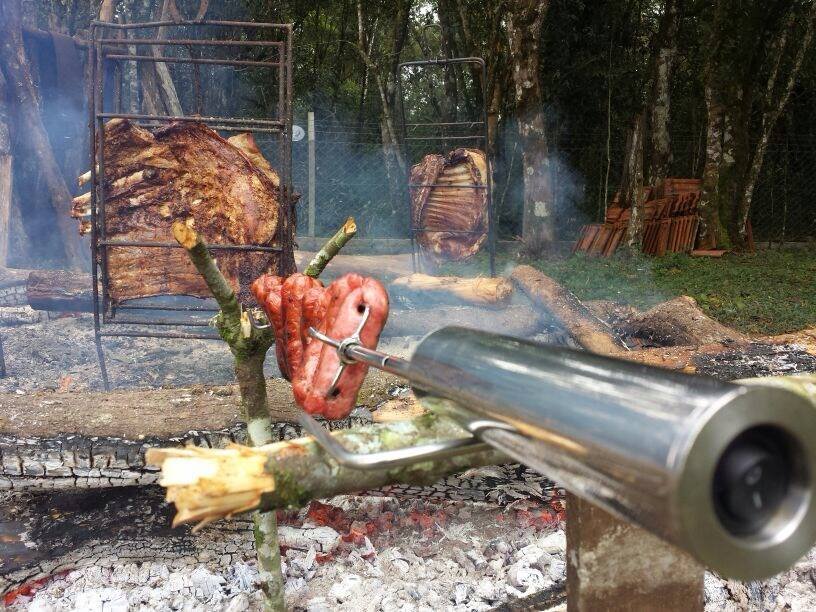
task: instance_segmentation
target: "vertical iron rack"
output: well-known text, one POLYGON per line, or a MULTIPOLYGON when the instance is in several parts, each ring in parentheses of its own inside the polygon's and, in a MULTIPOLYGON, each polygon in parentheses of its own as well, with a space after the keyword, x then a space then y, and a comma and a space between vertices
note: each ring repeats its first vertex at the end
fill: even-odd
MULTIPOLYGON (((491 276, 495 276, 495 262, 496 238, 492 192, 492 166, 488 144, 488 133, 486 87, 487 77, 485 60, 479 57, 459 57, 422 60, 403 62, 398 65, 397 78, 403 133, 403 140, 406 144, 408 163, 407 173, 410 178, 410 168, 414 163, 407 145, 412 140, 437 140, 445 142, 454 140, 473 141, 481 144, 484 152, 488 170, 484 185, 457 185, 457 188, 486 189, 487 225, 489 268, 491 276), (432 122, 417 124, 409 124, 413 127, 436 128, 434 135, 413 137, 408 136, 408 124, 405 117, 405 95, 402 76, 406 68, 444 67, 455 64, 476 64, 481 72, 482 97, 481 120, 476 121, 432 122), (454 128, 464 126, 478 130, 478 133, 462 135, 446 135, 446 128, 454 128)), ((420 267, 420 257, 416 237, 419 233, 432 232, 444 232, 450 234, 471 234, 476 232, 468 230, 455 230, 443 228, 415 227, 413 214, 409 213, 412 262, 415 273, 420 267)), ((408 210, 411 211, 411 195, 413 190, 425 187, 436 187, 436 184, 412 184, 408 182, 407 198, 408 210)))
MULTIPOLYGON (((150 298, 138 300, 139 304, 115 303, 111 298, 109 288, 108 251, 124 247, 183 248, 175 242, 109 240, 105 221, 106 211, 104 141, 104 122, 114 118, 127 119, 145 127, 156 127, 174 122, 199 122, 221 132, 249 132, 269 134, 277 138, 282 214, 289 214, 287 205, 292 191, 292 25, 212 20, 184 20, 122 24, 92 21, 88 60, 89 72, 88 86, 91 177, 91 231, 92 273, 95 343, 104 389, 110 388, 102 342, 103 337, 142 337, 184 339, 220 339, 215 331, 195 331, 209 326, 209 320, 218 310, 214 303, 197 305, 168 304, 166 300, 152 303, 150 298), (191 65, 197 74, 199 64, 270 69, 277 78, 278 98, 274 117, 262 119, 193 115, 173 116, 122 112, 121 97, 123 70, 116 70, 113 80, 106 78, 106 67, 121 66, 121 62, 155 62, 191 65), (192 38, 169 38, 129 37, 131 33, 147 31, 177 31, 181 28, 205 28, 239 28, 265 32, 272 40, 192 38), (271 61, 236 59, 214 59, 201 57, 203 50, 225 47, 250 47, 273 48, 276 53, 271 61), (141 55, 134 51, 137 47, 183 47, 196 50, 187 57, 141 55), (105 112, 106 95, 112 93, 114 112, 105 112), (166 326, 194 328, 190 331, 161 330, 166 326), (138 326, 124 329, 102 329, 113 325, 138 326), (136 316, 120 316, 120 312, 136 312, 136 316), (152 315, 156 312, 169 313, 163 316, 152 315)), ((210 250, 273 252, 282 250, 274 244, 218 244, 208 244, 210 250)), ((200 83, 196 77, 195 84, 197 113, 201 113, 200 83)))

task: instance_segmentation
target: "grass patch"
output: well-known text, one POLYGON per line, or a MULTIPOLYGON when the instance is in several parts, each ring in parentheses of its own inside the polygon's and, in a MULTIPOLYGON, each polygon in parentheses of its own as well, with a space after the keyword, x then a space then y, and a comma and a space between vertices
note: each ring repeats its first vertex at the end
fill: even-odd
MULTIPOLYGON (((816 248, 783 248, 742 255, 727 255, 721 258, 694 258, 684 255, 668 255, 664 257, 630 257, 620 254, 608 259, 587 257, 580 254, 566 258, 526 261, 565 285, 582 300, 605 299, 628 304, 643 309, 680 295, 688 295, 694 298, 708 315, 743 332, 758 334, 777 334, 795 331, 816 324, 816 248)), ((485 259, 481 258, 464 269, 470 273, 483 273, 487 270, 485 259)), ((510 255, 502 254, 496 267, 500 272, 513 263, 510 255)), ((448 273, 462 273, 461 266, 445 266, 448 273)))

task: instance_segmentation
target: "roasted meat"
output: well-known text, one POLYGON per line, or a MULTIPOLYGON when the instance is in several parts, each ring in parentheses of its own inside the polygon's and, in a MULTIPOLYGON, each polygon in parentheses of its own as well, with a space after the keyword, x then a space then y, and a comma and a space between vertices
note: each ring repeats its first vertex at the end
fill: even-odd
POLYGON ((448 156, 436 155, 426 155, 420 163, 411 168, 410 185, 427 185, 411 187, 411 211, 414 228, 422 230, 416 234, 417 242, 425 253, 437 261, 451 260, 458 261, 466 259, 477 253, 487 238, 487 162, 484 153, 478 149, 460 148, 451 152, 448 156))
MULTIPOLYGON (((242 134, 226 140, 201 123, 179 122, 152 132, 121 119, 113 119, 106 123, 104 137, 104 174, 102 181, 105 197, 105 231, 107 240, 126 241, 174 242, 171 231, 172 221, 193 217, 197 231, 208 244, 273 245, 282 217, 278 176, 261 154, 250 134, 242 134)), ((115 247, 108 251, 109 292, 113 302, 165 294, 208 297, 210 292, 182 249, 146 247, 115 247)), ((278 271, 280 253, 215 250, 219 268, 242 297, 251 280, 268 271, 278 271)), ((74 199, 73 216, 82 219, 81 231, 89 231, 90 200, 88 194, 74 199)))
POLYGON ((386 322, 389 306, 387 292, 377 280, 349 273, 324 288, 320 282, 302 274, 294 274, 284 280, 270 275, 262 276, 253 283, 252 292, 266 312, 275 330, 277 359, 282 373, 291 381, 296 401, 309 413, 318 414, 330 419, 344 418, 355 405, 357 394, 367 371, 367 366, 360 364, 347 365, 332 391, 332 383, 340 363, 335 349, 308 336, 308 328, 313 327, 333 338, 343 339, 353 334, 360 323, 367 306, 370 315, 360 334, 361 343, 368 348, 376 348, 380 334, 386 322))

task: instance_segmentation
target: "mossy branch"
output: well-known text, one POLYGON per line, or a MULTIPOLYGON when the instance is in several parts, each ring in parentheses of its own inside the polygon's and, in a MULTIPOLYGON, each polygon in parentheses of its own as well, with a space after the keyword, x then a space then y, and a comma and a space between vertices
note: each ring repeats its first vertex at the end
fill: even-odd
MULTIPOLYGON (((301 507, 311 500, 378 488, 392 483, 430 484, 446 476, 477 466, 506 463, 510 460, 499 451, 463 449, 459 454, 402 467, 364 471, 340 466, 311 436, 252 449, 236 445, 226 449, 186 448, 148 449, 147 462, 162 467, 160 484, 167 488, 167 500, 175 503, 177 512, 174 523, 196 522, 200 525, 225 517, 255 509, 266 510, 301 507)), ((349 452, 373 453, 469 436, 467 432, 450 419, 433 414, 426 414, 409 420, 364 426, 332 433, 349 452)))
POLYGON ((356 223, 353 217, 349 217, 333 237, 329 239, 311 261, 304 272, 305 275, 317 278, 322 272, 326 266, 351 239, 356 235, 357 229, 356 223))
MULTIPOLYGON (((243 416, 247 424, 249 442, 253 446, 261 446, 271 441, 271 427, 263 365, 267 351, 274 342, 274 336, 270 329, 259 329, 249 324, 249 313, 243 311, 233 289, 221 272, 201 237, 195 232, 193 218, 174 222, 172 228, 173 234, 178 243, 185 248, 191 261, 204 280, 220 308, 214 323, 221 337, 228 345, 235 358, 235 372, 240 391, 243 416)), ((284 598, 284 582, 280 567, 280 550, 278 544, 276 516, 273 512, 256 512, 253 517, 255 537, 265 610, 285 611, 284 598)), ((246 473, 232 473, 230 479, 245 482, 246 473)))

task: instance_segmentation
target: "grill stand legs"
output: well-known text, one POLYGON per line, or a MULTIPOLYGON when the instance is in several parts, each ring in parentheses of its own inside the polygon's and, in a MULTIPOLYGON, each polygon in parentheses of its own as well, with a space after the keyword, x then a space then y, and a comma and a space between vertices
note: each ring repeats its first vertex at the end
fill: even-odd
POLYGON ((621 611, 703 612, 704 569, 685 553, 641 529, 619 520, 606 512, 571 494, 567 494, 567 608, 569 612, 600 610, 621 611))

